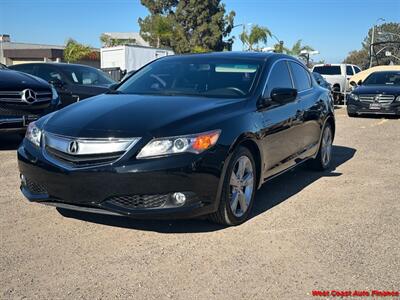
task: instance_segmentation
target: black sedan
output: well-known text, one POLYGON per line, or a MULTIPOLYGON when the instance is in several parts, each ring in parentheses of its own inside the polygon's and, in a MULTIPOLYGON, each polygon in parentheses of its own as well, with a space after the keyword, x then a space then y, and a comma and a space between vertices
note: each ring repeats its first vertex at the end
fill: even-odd
POLYGON ((255 191, 266 181, 304 162, 319 171, 330 167, 335 125, 333 103, 329 92, 318 85, 301 62, 289 56, 269 53, 237 53, 236 52, 164 57, 144 67, 119 86, 115 91, 75 104, 41 119, 31 125, 18 153, 22 192, 31 201, 71 209, 147 218, 172 218, 208 215, 211 220, 228 225, 240 224, 250 217, 255 191))
POLYGON ((370 74, 363 82, 359 82, 360 86, 353 90, 353 92, 349 95, 347 103, 347 111, 349 116, 352 117, 363 114, 371 114, 394 115, 400 116, 400 71, 381 71, 370 74))
POLYGON ((23 73, 6 69, 0 69, 0 133, 5 132, 24 132, 28 123, 38 119, 42 116, 57 109, 59 102, 59 98, 57 92, 50 84, 39 78, 23 73))
POLYGON ((27 73, 41 78, 52 84, 56 88, 62 103, 62 108, 70 104, 108 91, 110 87, 117 83, 102 71, 92 67, 76 64, 52 63, 29 63, 10 66, 9 68, 15 70, 27 73))

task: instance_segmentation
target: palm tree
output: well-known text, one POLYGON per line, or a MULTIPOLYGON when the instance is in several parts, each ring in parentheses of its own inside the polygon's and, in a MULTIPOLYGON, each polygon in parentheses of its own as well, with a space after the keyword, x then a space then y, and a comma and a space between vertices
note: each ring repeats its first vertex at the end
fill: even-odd
POLYGON ((249 51, 254 51, 252 50, 260 51, 262 47, 260 47, 260 44, 266 44, 267 42, 268 37, 271 37, 272 35, 271 31, 266 27, 263 27, 258 25, 254 25, 251 29, 249 34, 247 31, 243 31, 241 35, 240 34, 240 39, 242 43, 246 45, 249 51))
POLYGON ((284 52, 289 55, 296 56, 301 56, 301 52, 305 50, 310 51, 314 51, 314 50, 311 46, 307 45, 302 45, 302 41, 300 38, 292 47, 291 49, 284 48, 284 52))

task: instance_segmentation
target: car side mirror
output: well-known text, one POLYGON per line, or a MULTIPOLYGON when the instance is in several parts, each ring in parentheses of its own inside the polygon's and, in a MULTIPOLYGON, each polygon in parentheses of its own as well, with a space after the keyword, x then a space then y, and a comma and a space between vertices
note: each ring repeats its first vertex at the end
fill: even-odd
POLYGON ((65 84, 62 80, 55 78, 56 79, 52 79, 48 81, 49 83, 50 84, 57 88, 60 88, 64 86, 65 84))
POLYGON ((359 80, 357 84, 357 85, 361 86, 362 84, 362 80, 359 80))
POLYGON ((285 104, 294 101, 297 97, 297 89, 289 88, 276 88, 271 91, 271 97, 272 101, 282 104, 285 104))

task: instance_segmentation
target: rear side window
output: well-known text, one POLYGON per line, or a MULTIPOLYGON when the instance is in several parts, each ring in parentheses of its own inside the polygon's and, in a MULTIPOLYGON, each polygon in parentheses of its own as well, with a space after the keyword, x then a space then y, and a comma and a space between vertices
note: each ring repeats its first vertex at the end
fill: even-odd
POLYGON ((354 75, 353 70, 351 66, 347 65, 346 68, 346 74, 349 75, 354 75))
POLYGON ((311 81, 309 73, 300 65, 296 63, 292 62, 290 62, 290 66, 292 71, 293 79, 294 77, 295 88, 300 92, 311 88, 311 81))
POLYGON ((352 66, 354 67, 354 70, 356 74, 362 71, 361 70, 361 69, 356 66, 352 66))
POLYGON ((267 95, 269 96, 271 92, 274 88, 293 88, 293 86, 290 75, 287 63, 284 61, 280 61, 276 63, 271 72, 267 83, 268 93, 267 95))
POLYGON ((10 66, 10 69, 17 71, 23 72, 26 73, 33 75, 35 75, 33 70, 34 66, 32 65, 28 65, 20 64, 22 65, 18 65, 10 66))
POLYGON ((56 79, 62 80, 62 77, 60 73, 54 68, 50 67, 46 65, 38 65, 37 68, 37 76, 47 81, 53 80, 56 79))
POLYGON ((318 67, 314 67, 313 71, 318 73, 322 75, 341 75, 341 70, 340 66, 316 66, 318 67))

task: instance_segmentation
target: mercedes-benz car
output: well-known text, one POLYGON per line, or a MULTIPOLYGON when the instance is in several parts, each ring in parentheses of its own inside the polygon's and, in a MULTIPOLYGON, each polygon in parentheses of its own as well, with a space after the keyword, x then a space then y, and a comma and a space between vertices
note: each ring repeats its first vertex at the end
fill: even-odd
POLYGON ((317 84, 303 63, 292 57, 281 54, 265 53, 238 53, 232 52, 174 56, 159 59, 142 68, 119 86, 116 90, 72 105, 30 124, 26 137, 18 150, 18 156, 22 193, 31 201, 55 206, 61 208, 135 217, 156 218, 176 218, 206 215, 212 220, 227 225, 238 225, 250 217, 256 190, 268 180, 305 162, 312 168, 324 170, 330 167, 335 126, 333 101, 329 92, 317 84))
POLYGON ((347 112, 350 117, 354 117, 358 115, 367 114, 396 115, 400 117, 400 71, 381 71, 370 74, 363 82, 361 80, 358 87, 356 88, 349 94, 347 104, 347 112))
POLYGON ((10 66, 8 68, 33 75, 43 79, 52 84, 56 89, 60 97, 63 107, 85 99, 108 91, 112 85, 116 84, 116 82, 101 70, 91 67, 77 64, 55 63, 29 63, 10 66))
POLYGON ((56 91, 51 85, 39 78, 23 73, 6 69, 0 69, 0 133, 9 132, 24 132, 30 122, 37 120, 42 116, 57 109, 60 103, 58 95, 56 91))

